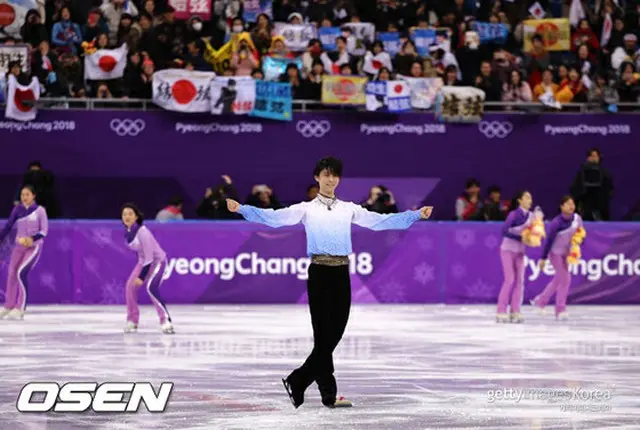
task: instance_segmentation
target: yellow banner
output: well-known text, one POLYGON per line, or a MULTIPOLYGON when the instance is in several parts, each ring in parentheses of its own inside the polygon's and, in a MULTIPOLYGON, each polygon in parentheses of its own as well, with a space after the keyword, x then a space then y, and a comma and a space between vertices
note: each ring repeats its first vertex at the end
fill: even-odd
POLYGON ((540 20, 526 20, 523 22, 524 28, 524 45, 523 47, 525 52, 530 52, 532 48, 531 38, 536 34, 542 35, 545 47, 549 51, 570 51, 570 24, 568 19, 542 19, 540 20))
POLYGON ((218 75, 222 75, 223 72, 230 67, 232 52, 232 42, 230 41, 223 45, 220 49, 216 50, 209 42, 205 40, 205 49, 203 57, 205 61, 213 65, 213 69, 218 75))
POLYGON ((364 77, 346 76, 332 76, 324 75, 322 78, 322 103, 327 104, 337 104, 362 105, 366 104, 365 87, 368 79, 364 77))

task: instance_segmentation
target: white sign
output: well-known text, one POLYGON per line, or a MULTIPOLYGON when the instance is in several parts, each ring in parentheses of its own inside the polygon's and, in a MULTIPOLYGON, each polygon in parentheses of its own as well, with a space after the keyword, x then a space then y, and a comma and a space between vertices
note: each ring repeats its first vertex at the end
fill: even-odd
POLYGON ((310 24, 301 24, 299 25, 277 22, 274 25, 274 36, 283 36, 287 47, 292 51, 304 51, 307 49, 309 41, 312 39, 317 38, 317 31, 314 25, 310 24))

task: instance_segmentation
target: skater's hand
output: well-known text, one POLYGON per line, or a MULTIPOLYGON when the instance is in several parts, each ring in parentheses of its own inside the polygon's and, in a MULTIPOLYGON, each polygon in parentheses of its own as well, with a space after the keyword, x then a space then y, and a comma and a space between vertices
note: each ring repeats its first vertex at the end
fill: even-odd
POLYGON ((543 270, 546 265, 546 261, 545 259, 541 259, 539 263, 539 266, 540 270, 543 270))
POLYGON ((18 240, 20 244, 26 247, 31 247, 33 244, 33 239, 30 237, 23 237, 18 240))
POLYGON ((145 282, 142 279, 138 278, 136 278, 133 283, 134 283, 134 286, 140 286, 145 282))
POLYGON ((425 206, 420 209, 420 215, 422 219, 426 219, 430 218, 431 214, 432 214, 433 208, 432 206, 425 206))
POLYGON ((227 198, 226 200, 227 204, 227 207, 229 211, 234 213, 238 211, 240 207, 240 204, 236 201, 232 199, 227 198))

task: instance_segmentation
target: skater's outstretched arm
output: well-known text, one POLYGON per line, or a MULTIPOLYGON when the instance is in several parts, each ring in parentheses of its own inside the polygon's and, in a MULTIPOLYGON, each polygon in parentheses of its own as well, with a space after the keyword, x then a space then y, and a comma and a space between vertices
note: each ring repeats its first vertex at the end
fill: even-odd
POLYGON ((5 225, 1 231, 0 229, 0 244, 1 244, 12 229, 17 219, 17 215, 19 206, 14 206, 14 207, 5 225))
POLYGON ((248 221, 263 224, 274 228, 295 225, 303 221, 305 213, 306 203, 299 203, 286 208, 274 210, 272 209, 262 209, 247 205, 241 205, 236 201, 231 199, 227 199, 227 206, 230 212, 235 212, 239 213, 248 221))
POLYGON ((352 222, 357 225, 376 231, 405 229, 409 228, 412 224, 420 219, 426 219, 430 217, 433 207, 424 207, 419 210, 408 211, 391 214, 381 214, 370 211, 358 205, 352 203, 353 211, 353 218, 352 222))

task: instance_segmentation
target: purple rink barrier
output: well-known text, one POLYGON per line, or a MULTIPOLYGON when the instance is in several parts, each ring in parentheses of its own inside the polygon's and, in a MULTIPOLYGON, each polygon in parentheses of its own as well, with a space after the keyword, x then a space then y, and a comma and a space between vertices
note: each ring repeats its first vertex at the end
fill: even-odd
MULTIPOLYGON (((372 232, 355 226, 353 232, 354 253, 351 263, 353 303, 494 303, 503 279, 499 257, 500 223, 419 222, 407 231, 372 232)), ((167 252, 169 263, 161 293, 169 303, 302 303, 306 301, 305 284, 307 264, 304 233, 301 227, 273 229, 240 221, 236 222, 192 222, 165 224, 150 223, 149 227, 167 252)), ((40 262, 31 275, 29 302, 35 304, 71 303, 102 304, 124 304, 124 284, 136 262, 136 256, 125 247, 123 228, 118 221, 53 221, 40 262)), ((586 225, 588 234, 583 249, 585 260, 575 267, 569 304, 640 304, 640 223, 601 223, 586 225)), ((550 266, 542 273, 537 268, 540 249, 528 254, 526 274, 525 302, 537 295, 551 278, 552 270, 550 266)), ((6 279, 10 243, 5 240, 0 253, 1 279, 6 279)), ((146 294, 141 294, 142 303, 149 303, 146 294)))
POLYGON ((269 183, 285 204, 304 199, 315 162, 329 153, 345 160, 345 177, 339 190, 341 198, 364 201, 370 185, 389 183, 402 209, 407 209, 425 199, 435 207, 434 218, 442 220, 453 220, 455 198, 461 193, 468 177, 478 177, 484 189, 493 184, 501 185, 507 199, 521 188, 531 189, 535 201, 547 212, 554 212, 562 195, 566 194, 589 148, 599 146, 604 154, 603 164, 613 173, 616 189, 612 206, 613 219, 620 219, 637 199, 637 170, 631 160, 640 160, 640 146, 637 141, 640 125, 640 116, 619 114, 489 115, 479 124, 446 124, 435 121, 433 114, 408 114, 398 115, 350 112, 296 113, 292 122, 269 121, 256 118, 132 111, 41 111, 36 122, 23 124, 0 119, 0 195, 5 197, 5 204, 0 206, 0 217, 11 210, 10 200, 29 161, 39 159, 56 174, 61 207, 66 218, 108 218, 115 215, 123 202, 133 199, 150 216, 163 207, 171 194, 180 193, 185 197, 185 214, 192 217, 206 187, 220 182, 220 175, 227 174, 233 177, 243 200, 254 184, 269 183))

